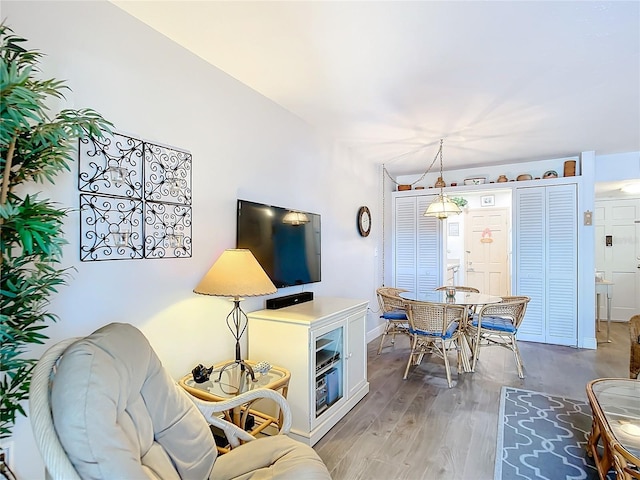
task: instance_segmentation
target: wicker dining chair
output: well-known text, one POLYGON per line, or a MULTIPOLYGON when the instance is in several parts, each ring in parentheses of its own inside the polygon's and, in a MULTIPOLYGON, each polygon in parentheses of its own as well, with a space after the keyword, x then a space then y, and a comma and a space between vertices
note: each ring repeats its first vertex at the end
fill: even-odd
POLYGON ((630 345, 630 353, 629 376, 631 379, 640 378, 640 315, 635 315, 630 318, 629 323, 630 345))
POLYGON ((385 319, 385 329, 382 335, 377 354, 380 354, 384 345, 385 339, 389 334, 391 337, 391 344, 394 345, 396 334, 408 334, 408 321, 404 305, 404 301, 399 294, 408 290, 391 287, 381 287, 376 290, 377 296, 381 313, 381 318, 385 319))
POLYGON ((489 304, 480 308, 477 314, 473 315, 467 327, 467 333, 472 352, 472 359, 471 370, 475 371, 481 348, 487 346, 499 346, 507 348, 513 352, 516 362, 519 377, 524 378, 523 366, 516 338, 517 331, 525 315, 527 305, 530 300, 528 296, 507 296, 499 303, 489 304))
POLYGON ((406 309, 409 322, 409 332, 411 336, 411 350, 403 378, 406 379, 411 365, 419 365, 426 353, 435 354, 444 360, 448 386, 452 387, 451 374, 447 352, 454 348, 458 355, 458 373, 461 369, 463 350, 459 342, 462 334, 461 325, 464 325, 467 313, 467 307, 459 305, 413 301, 405 301, 406 309))

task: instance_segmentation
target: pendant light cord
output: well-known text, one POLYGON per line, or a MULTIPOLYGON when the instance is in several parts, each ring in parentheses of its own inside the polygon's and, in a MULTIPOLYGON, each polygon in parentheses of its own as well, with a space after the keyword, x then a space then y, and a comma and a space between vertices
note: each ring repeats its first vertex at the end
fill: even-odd
MULTIPOLYGON (((440 139, 440 147, 433 160, 424 173, 415 181, 410 184, 412 186, 418 183, 424 179, 426 175, 430 172, 436 161, 440 158, 441 166, 441 175, 442 173, 442 153, 443 139, 440 139)), ((395 185, 400 185, 390 174, 383 163, 383 174, 387 176, 395 185)))
POLYGON ((442 157, 443 145, 443 139, 440 139, 439 155, 440 163, 440 175, 439 179, 440 181, 441 199, 445 198, 444 197, 444 193, 443 188, 444 188, 443 169, 443 161, 442 157))

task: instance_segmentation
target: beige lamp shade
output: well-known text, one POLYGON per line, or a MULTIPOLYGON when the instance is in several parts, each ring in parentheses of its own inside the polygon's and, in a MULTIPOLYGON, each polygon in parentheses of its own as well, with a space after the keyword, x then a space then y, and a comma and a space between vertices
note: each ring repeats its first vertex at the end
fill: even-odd
POLYGON ((195 293, 206 295, 232 297, 240 297, 266 295, 277 292, 276 288, 249 249, 226 249, 201 280, 194 290, 195 293))
POLYGON ((425 212, 423 216, 432 216, 436 217, 440 219, 444 219, 452 215, 457 215, 461 213, 459 206, 453 202, 446 196, 446 195, 442 194, 437 196, 435 200, 431 203, 425 212))

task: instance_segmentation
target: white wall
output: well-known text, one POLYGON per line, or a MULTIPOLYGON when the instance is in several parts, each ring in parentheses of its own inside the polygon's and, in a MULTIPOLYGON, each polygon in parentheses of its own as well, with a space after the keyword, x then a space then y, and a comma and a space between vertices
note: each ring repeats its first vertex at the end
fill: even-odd
MULTIPOLYGON (((2 17, 15 33, 28 39, 28 46, 46 53, 41 69, 44 76, 65 79, 72 89, 62 107, 93 108, 115 124, 117 130, 191 151, 193 158, 193 257, 186 259, 135 260, 79 262, 79 224, 77 212, 71 214, 65 226, 68 242, 63 263, 76 269, 72 280, 54 299, 51 308, 61 319, 45 331, 51 340, 29 354, 37 358, 49 344, 67 337, 84 335, 109 322, 122 321, 134 324, 145 333, 175 379, 186 373, 197 363, 211 364, 233 357, 233 341, 223 321, 232 306, 226 300, 192 294, 192 289, 223 250, 235 246, 236 198, 240 198, 316 212, 322 214, 322 282, 305 287, 318 295, 363 298, 373 302, 378 267, 374 255, 380 230, 374 222, 371 236, 363 240, 357 233, 355 216, 360 205, 368 205, 377 217, 379 179, 377 169, 357 164, 347 151, 315 135, 314 130, 287 111, 191 54, 106 1, 57 1, 27 2, 2 0, 2 17)), ((43 478, 43 467, 33 439, 28 419, 19 417, 13 436, 16 475, 23 479, 43 478)), ((61 175, 54 186, 38 186, 44 195, 66 206, 79 207, 75 165, 71 173, 61 175)), ((242 306, 248 311, 263 308, 265 298, 247 299, 242 306)), ((377 315, 369 314, 369 330, 378 324, 377 315)), ((301 287, 280 290, 277 296, 301 291, 301 287)))
POLYGON ((595 182, 601 182, 616 181, 634 179, 640 179, 640 152, 629 152, 609 155, 596 155, 595 170, 595 182))

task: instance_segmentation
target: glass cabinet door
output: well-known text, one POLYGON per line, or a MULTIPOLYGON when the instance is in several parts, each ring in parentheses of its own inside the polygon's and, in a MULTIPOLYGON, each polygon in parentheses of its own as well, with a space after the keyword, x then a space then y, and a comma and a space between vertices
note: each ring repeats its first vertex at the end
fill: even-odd
POLYGON ((315 415, 316 418, 323 414, 329 408, 343 397, 344 393, 343 381, 344 377, 344 327, 341 326, 324 333, 315 336, 315 415))

